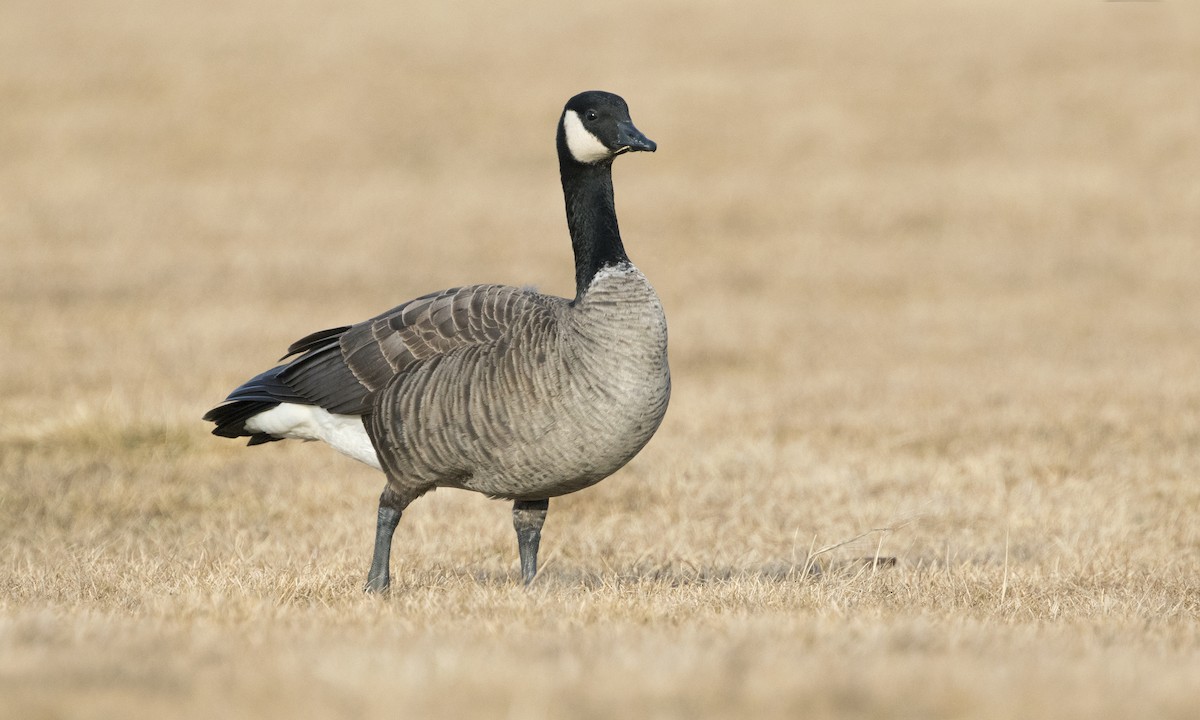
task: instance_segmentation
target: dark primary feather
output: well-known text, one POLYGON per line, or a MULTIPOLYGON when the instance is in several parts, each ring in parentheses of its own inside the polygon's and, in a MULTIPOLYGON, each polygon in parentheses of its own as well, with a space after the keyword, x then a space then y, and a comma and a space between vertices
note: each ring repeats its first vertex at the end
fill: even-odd
POLYGON ((331 340, 335 341, 343 333, 353 326, 340 326, 342 327, 333 328, 315 332, 291 344, 288 349, 286 354, 280 358, 280 361, 284 360, 291 356, 306 352, 319 346, 327 344, 331 340))
POLYGON ((314 332, 291 345, 285 358, 300 354, 289 363, 269 369, 235 389, 222 405, 208 412, 203 419, 218 423, 213 433, 227 437, 252 436, 251 445, 274 439, 261 434, 254 435, 243 427, 246 420, 282 402, 319 406, 335 414, 368 415, 375 392, 397 376, 406 374, 426 361, 461 348, 498 341, 515 318, 527 313, 534 316, 551 298, 505 285, 477 285, 446 290, 417 298, 359 324, 314 332))

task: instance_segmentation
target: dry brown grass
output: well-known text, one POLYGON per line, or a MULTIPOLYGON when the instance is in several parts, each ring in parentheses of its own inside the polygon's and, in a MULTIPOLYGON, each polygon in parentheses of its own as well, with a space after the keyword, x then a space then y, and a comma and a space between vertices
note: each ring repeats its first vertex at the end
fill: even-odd
POLYGON ((1192 718, 1200 667, 1200 95, 1200 36, 1187 3, 962 4, 600 3, 569 10, 554 4, 274 3, 15 2, 0 10, 0 715, 11 718, 476 716, 1192 718), (316 446, 241 447, 209 436, 198 415, 303 333, 363 317, 421 292, 474 280, 529 283, 567 294, 572 279, 551 141, 554 117, 567 95, 594 86, 621 92, 661 152, 617 164, 618 202, 630 252, 661 290, 671 324, 675 398, 661 433, 632 465, 596 488, 552 503, 542 574, 530 592, 520 588, 507 506, 445 490, 416 503, 397 532, 396 593, 384 600, 361 596, 381 476, 316 446), (823 575, 804 572, 811 551, 867 534, 822 555, 823 575), (878 553, 899 558, 896 568, 875 571, 852 561, 878 553))

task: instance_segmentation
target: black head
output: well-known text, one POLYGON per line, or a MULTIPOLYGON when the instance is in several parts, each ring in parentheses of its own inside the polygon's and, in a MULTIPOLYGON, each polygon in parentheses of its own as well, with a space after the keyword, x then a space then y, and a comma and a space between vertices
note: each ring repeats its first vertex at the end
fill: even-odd
POLYGON ((572 97, 565 106, 558 128, 558 142, 560 159, 586 165, 605 164, 610 163, 614 157, 625 152, 640 151, 654 152, 657 144, 647 138, 632 125, 627 105, 622 98, 614 94, 601 91, 588 91, 572 97))

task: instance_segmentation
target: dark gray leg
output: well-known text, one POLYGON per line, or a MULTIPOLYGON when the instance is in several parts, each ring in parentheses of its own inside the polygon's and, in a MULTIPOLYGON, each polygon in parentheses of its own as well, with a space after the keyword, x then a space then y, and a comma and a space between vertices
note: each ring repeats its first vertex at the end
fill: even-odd
POLYGON ((517 536, 523 583, 529 585, 533 580, 537 571, 537 556, 542 528, 547 514, 548 499, 529 501, 515 501, 513 508, 513 521, 517 536))
POLYGON ((411 502, 393 491, 389 485, 382 493, 379 503, 377 525, 373 556, 364 591, 368 593, 382 593, 388 590, 390 582, 390 557, 392 537, 401 517, 403 509, 411 502))

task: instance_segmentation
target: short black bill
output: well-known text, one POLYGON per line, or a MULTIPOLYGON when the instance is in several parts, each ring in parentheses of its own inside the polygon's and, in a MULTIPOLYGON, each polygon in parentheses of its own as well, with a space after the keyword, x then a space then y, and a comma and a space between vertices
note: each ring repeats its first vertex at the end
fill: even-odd
POLYGON ((642 151, 655 152, 657 147, 656 143, 645 136, 629 121, 617 122, 617 154, 632 151, 642 151))

